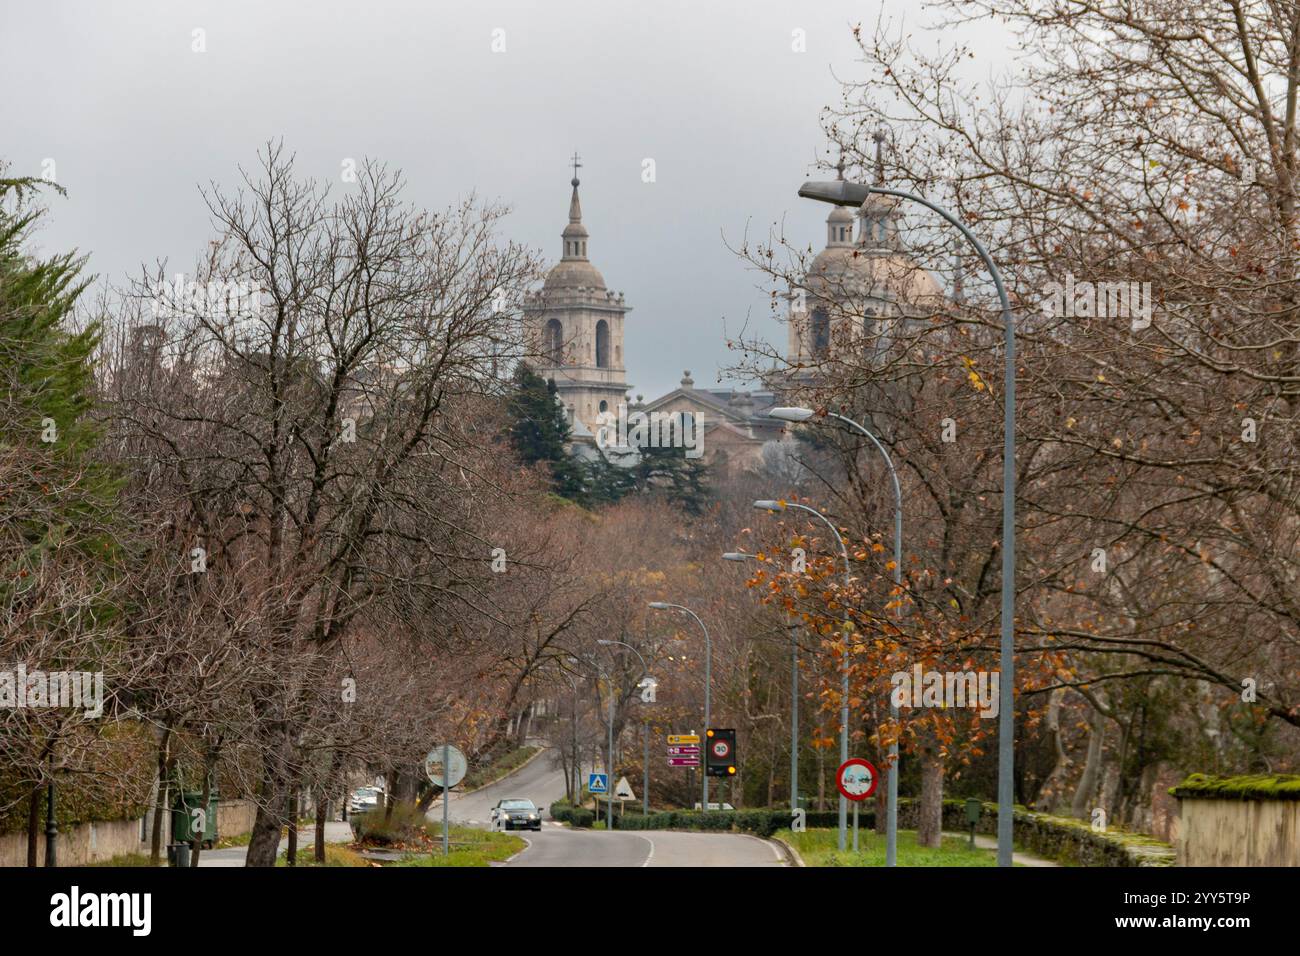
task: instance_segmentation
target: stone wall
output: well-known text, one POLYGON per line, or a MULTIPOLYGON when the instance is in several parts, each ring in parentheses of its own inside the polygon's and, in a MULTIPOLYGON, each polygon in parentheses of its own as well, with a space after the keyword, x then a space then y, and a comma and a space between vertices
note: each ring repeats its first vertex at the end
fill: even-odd
MULTIPOLYGON (((149 851, 149 822, 148 818, 80 824, 60 831, 57 847, 57 861, 60 866, 81 866, 132 853, 147 855, 149 851)), ((251 831, 256 808, 250 800, 221 801, 218 806, 218 833, 220 837, 240 836, 251 831)), ((25 867, 27 860, 27 839, 24 831, 0 835, 0 867, 25 867)), ((43 830, 37 849, 38 865, 44 865, 45 840, 43 830)), ((170 831, 164 826, 163 843, 170 842, 170 831)))
MULTIPOLYGON (((147 844, 141 842, 141 821, 137 820, 105 821, 80 824, 60 832, 57 841, 57 861, 60 866, 81 866, 129 853, 147 852, 147 844)), ((0 867, 26 867, 27 857, 27 840, 25 831, 0 835, 0 867)), ((45 841, 43 832, 37 847, 38 865, 44 865, 45 853, 45 841)))

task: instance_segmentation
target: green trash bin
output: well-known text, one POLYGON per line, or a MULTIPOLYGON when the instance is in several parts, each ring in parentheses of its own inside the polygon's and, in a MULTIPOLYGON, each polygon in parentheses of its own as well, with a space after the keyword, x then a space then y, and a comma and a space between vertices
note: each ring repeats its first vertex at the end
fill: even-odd
MULTIPOLYGON (((202 805, 202 791, 191 791, 181 793, 173 805, 173 821, 172 832, 173 840, 178 843, 188 843, 199 835, 193 831, 194 821, 192 811, 202 805)), ((209 848, 214 845, 218 837, 217 822, 218 793, 215 789, 210 792, 204 830, 201 838, 204 845, 209 848)))

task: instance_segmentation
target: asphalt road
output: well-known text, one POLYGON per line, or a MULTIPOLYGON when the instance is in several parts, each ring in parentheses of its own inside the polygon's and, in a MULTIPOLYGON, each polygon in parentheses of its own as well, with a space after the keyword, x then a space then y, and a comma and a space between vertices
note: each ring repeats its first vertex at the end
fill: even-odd
MULTIPOLYGON (((783 866, 786 861, 775 845, 748 835, 658 831, 632 832, 575 830, 549 820, 549 804, 565 795, 564 775, 552 753, 544 751, 521 769, 495 784, 471 794, 452 794, 448 815, 453 822, 486 828, 490 825, 490 809, 502 798, 527 798, 543 809, 541 831, 517 831, 530 844, 506 865, 516 867, 660 867, 783 866)), ((442 814, 441 802, 434 803, 427 813, 431 822, 441 823, 442 814)))
MULTIPOLYGON (((502 799, 512 798, 529 799, 543 810, 543 819, 550 819, 547 809, 552 802, 563 797, 565 793, 564 775, 553 752, 548 750, 542 752, 526 765, 504 779, 471 794, 452 793, 449 809, 451 822, 486 828, 490 826, 490 809, 502 799)), ((426 815, 431 821, 440 824, 442 817, 441 801, 436 801, 426 815)))
POLYGON ((785 865, 784 859, 774 844, 746 835, 666 831, 616 832, 573 830, 547 821, 539 833, 526 832, 522 834, 530 845, 507 864, 512 867, 768 867, 785 865))

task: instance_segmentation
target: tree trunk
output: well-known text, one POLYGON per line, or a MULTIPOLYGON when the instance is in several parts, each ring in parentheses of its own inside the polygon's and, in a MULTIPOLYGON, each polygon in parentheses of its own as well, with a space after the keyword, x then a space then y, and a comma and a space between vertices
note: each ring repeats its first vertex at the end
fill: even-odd
POLYGON ((825 798, 826 788, 825 759, 825 749, 818 746, 817 753, 818 781, 817 802, 818 810, 823 812, 826 808, 826 802, 825 798))
POLYGON ((1105 730, 1104 716, 1095 708, 1091 708, 1089 718, 1089 740, 1085 765, 1072 801, 1071 811, 1073 816, 1084 819, 1090 818, 1093 800, 1101 770, 1105 730))
POLYGON ((287 775, 282 768, 287 766, 287 761, 278 760, 274 754, 267 756, 267 763, 263 770, 257 810, 246 857, 246 867, 274 867, 277 856, 284 813, 287 804, 289 791, 287 775))
POLYGON ((1053 766, 1040 787, 1034 801, 1034 809, 1043 812, 1052 813, 1057 808, 1066 777, 1070 769, 1071 763, 1065 751, 1060 726, 1060 717, 1062 690, 1058 688, 1048 692, 1048 707, 1045 722, 1045 729, 1053 745, 1055 757, 1053 766))
POLYGON ((921 797, 917 830, 917 842, 921 847, 940 848, 942 836, 942 798, 943 794, 944 760, 935 752, 928 750, 921 755, 921 797))
POLYGON ((171 764, 169 749, 171 727, 163 729, 157 755, 157 772, 158 790, 151 830, 151 846, 150 855, 151 865, 157 866, 161 860, 162 838, 162 823, 167 814, 168 783, 171 764))

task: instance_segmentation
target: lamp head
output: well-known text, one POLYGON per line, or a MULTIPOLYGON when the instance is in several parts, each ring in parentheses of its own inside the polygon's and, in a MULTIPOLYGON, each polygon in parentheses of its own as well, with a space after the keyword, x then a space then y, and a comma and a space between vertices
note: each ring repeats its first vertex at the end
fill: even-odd
POLYGON ((754 556, 752 555, 741 552, 727 552, 722 555, 724 560, 739 562, 743 562, 748 560, 754 556))
POLYGON ((814 410, 808 408, 795 406, 797 407, 777 407, 769 410, 768 415, 771 418, 791 422, 803 422, 814 416, 814 410))
POLYGON ((755 509, 771 512, 776 512, 783 509, 780 501, 764 499, 762 500, 757 500, 752 504, 755 509))
POLYGON ((666 610, 670 607, 667 603, 655 601, 656 602, 649 602, 648 606, 653 609, 660 610, 666 610))

